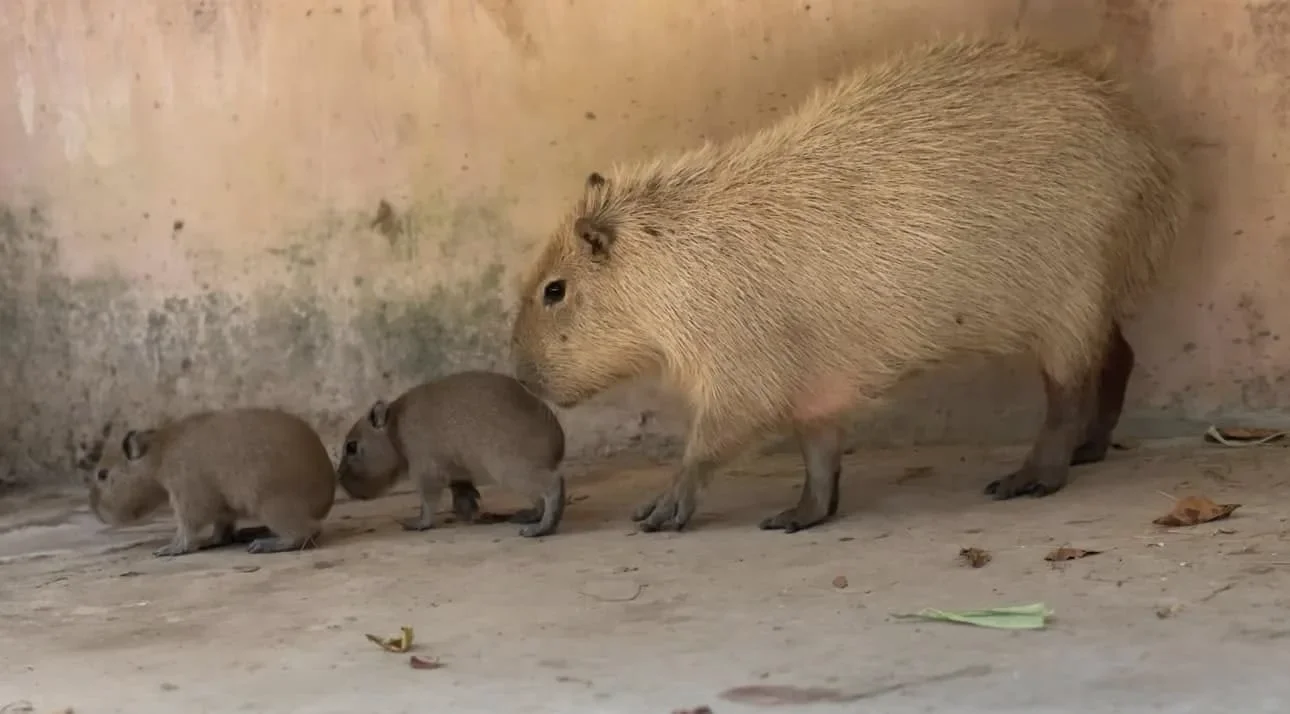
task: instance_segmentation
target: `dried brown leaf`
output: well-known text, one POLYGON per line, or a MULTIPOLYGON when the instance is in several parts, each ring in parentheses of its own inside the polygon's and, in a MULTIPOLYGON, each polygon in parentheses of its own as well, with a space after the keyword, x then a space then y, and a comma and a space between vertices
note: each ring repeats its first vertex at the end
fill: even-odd
POLYGON ((974 547, 969 547, 960 549, 959 557, 964 563, 974 568, 980 568, 984 566, 992 560, 992 555, 987 551, 983 549, 974 547))
POLYGON ((837 575, 832 581, 832 586, 839 589, 843 589, 848 587, 849 583, 848 579, 842 575, 837 575))
POLYGON ((1052 551, 1046 555, 1044 559, 1051 562, 1068 561, 1082 558, 1102 553, 1103 551, 1082 549, 1066 546, 1062 546, 1052 551))
POLYGON ((409 659, 410 668, 418 670, 432 670, 441 668, 444 666, 442 662, 436 658, 425 658, 415 655, 411 655, 409 659))
POLYGON ((1177 500, 1169 513, 1153 520, 1153 524, 1169 527, 1180 527, 1191 526, 1228 518, 1242 504, 1218 504, 1206 497, 1200 496, 1188 496, 1177 500))
POLYGON ((411 647, 413 643, 413 628, 404 626, 398 636, 385 638, 370 634, 365 635, 366 638, 388 652, 401 653, 407 652, 411 647))

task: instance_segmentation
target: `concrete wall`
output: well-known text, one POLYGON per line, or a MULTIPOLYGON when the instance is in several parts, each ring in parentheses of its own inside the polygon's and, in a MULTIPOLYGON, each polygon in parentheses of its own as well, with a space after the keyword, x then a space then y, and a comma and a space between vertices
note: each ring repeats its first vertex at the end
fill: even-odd
MULTIPOLYGON (((330 439, 370 403, 431 375, 469 366, 503 366, 511 274, 590 171, 624 159, 754 127, 788 110, 815 83, 871 52, 937 30, 1020 27, 1065 45, 1107 35, 1117 39, 1148 100, 1185 139, 1200 184, 1192 233, 1203 241, 1180 276, 1130 329, 1143 365, 1132 386, 1130 430, 1171 430, 1214 415, 1283 418, 1290 403, 1290 242, 1286 126, 1290 100, 1290 3, 1207 0, 656 0, 629 2, 482 0, 6 0, 0 7, 0 82, 10 98, 0 109, 0 326, 0 422, 5 478, 66 479, 108 425, 138 424, 203 406, 275 402, 311 416, 330 439)), ((1038 382, 1028 369, 996 369, 940 375, 911 389, 901 407, 860 431, 871 440, 1023 440, 1033 431, 1038 382)), ((673 426, 640 415, 658 404, 649 394, 626 389, 566 416, 575 452, 611 448, 673 426)))

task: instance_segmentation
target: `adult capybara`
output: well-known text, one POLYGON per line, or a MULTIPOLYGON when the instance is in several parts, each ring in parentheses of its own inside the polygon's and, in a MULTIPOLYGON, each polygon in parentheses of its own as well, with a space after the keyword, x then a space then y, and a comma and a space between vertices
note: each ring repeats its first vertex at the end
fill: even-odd
POLYGON ((1114 76, 1107 52, 1051 52, 1028 40, 976 38, 923 43, 855 71, 815 94, 778 123, 747 135, 588 177, 583 196, 560 222, 525 279, 512 337, 516 375, 539 395, 568 408, 631 376, 655 371, 684 398, 692 419, 681 467, 667 489, 632 515, 648 531, 687 525, 709 473, 761 432, 792 423, 801 445, 807 473, 799 504, 761 522, 762 529, 800 530, 824 521, 837 512, 842 418, 857 404, 875 405, 901 379, 966 354, 1033 354, 1042 372, 1048 407, 1039 435, 1022 467, 985 488, 995 499, 1053 494, 1066 484, 1070 465, 1104 459, 1135 358, 1119 323, 1162 269, 1178 237, 1188 201, 1176 152, 1114 76))

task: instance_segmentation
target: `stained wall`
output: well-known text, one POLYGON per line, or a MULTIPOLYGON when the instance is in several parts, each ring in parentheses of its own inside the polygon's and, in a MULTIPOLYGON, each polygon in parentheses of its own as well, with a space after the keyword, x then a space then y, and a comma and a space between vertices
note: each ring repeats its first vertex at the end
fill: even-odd
MULTIPOLYGON (((225 0, 7 0, 0 7, 0 157, 0 452, 0 479, 67 480, 94 452, 106 429, 141 424, 201 407, 272 402, 307 414, 331 440, 372 401, 428 377, 469 366, 506 368, 505 336, 515 271, 591 170, 663 149, 731 135, 781 116, 815 84, 874 52, 939 31, 1017 27, 1061 45, 1112 37, 1146 100, 1184 140, 1198 188, 1185 265, 1129 329, 1140 359, 1124 429, 1140 433, 1184 433, 1211 418, 1285 421, 1290 413, 1290 217, 1286 128, 1290 97, 1290 4, 1212 0, 656 0, 633 2, 466 0, 225 0)), ((858 441, 1016 441, 1036 428, 1037 378, 1023 367, 969 366, 913 384, 892 411, 862 419, 858 441)), ((676 433, 667 405, 646 387, 627 387, 565 415, 573 452, 590 455, 676 433)))

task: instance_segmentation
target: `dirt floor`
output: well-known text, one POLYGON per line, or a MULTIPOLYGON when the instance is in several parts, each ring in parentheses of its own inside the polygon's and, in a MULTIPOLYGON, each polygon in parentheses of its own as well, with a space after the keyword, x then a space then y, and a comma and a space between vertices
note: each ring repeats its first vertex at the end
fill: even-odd
MULTIPOLYGON (((855 453, 846 462, 842 517, 827 526, 790 535, 757 530, 758 519, 795 502, 801 465, 792 453, 745 461, 709 489, 690 532, 637 534, 627 513, 668 478, 667 468, 621 459, 594 464, 574 481, 561 534, 540 540, 520 539, 513 525, 450 525, 421 534, 403 533, 393 519, 414 514, 415 498, 407 491, 369 503, 339 502, 320 548, 296 553, 252 556, 234 547, 161 561, 149 553, 170 535, 165 513, 146 527, 112 531, 95 522, 79 499, 49 497, 14 504, 0 521, 0 699, 1 711, 152 714, 164 712, 597 713, 665 714, 707 706, 716 714, 775 710, 821 712, 1284 712, 1290 688, 1285 675, 1290 635, 1290 450, 1275 446, 1230 448, 1195 443, 1147 444, 1114 453, 1105 464, 1078 468, 1072 485, 1054 497, 995 503, 980 494, 983 484, 1016 464, 1021 450, 949 448, 855 453), (1046 629, 1015 632, 892 617, 923 608, 962 609, 1043 602, 1056 611, 1046 629), (1188 493, 1242 506, 1227 519, 1180 529, 1151 524, 1188 493), (385 653, 363 634, 395 635, 403 625, 415 630, 410 654, 385 653), (1062 544, 1104 552, 1054 565, 1044 555, 1062 544), (978 569, 958 559, 964 547, 985 548, 993 557, 978 569), (439 669, 414 669, 409 654, 443 663, 439 669)), ((484 507, 495 511, 518 505, 504 493, 484 488, 484 507)))

